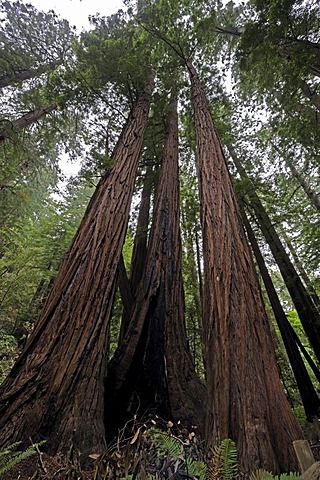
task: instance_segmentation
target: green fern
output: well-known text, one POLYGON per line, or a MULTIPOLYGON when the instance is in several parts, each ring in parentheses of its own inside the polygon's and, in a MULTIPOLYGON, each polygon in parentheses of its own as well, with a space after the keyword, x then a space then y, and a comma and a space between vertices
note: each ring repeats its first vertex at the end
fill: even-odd
POLYGON ((183 454, 184 451, 183 446, 180 441, 176 438, 154 427, 153 427, 148 430, 148 434, 149 434, 158 451, 162 455, 168 455, 172 457, 178 457, 183 454))
POLYGON ((148 430, 148 432, 159 454, 162 455, 169 456, 173 458, 179 459, 182 461, 189 476, 194 477, 200 480, 208 480, 208 469, 205 463, 199 460, 195 460, 186 454, 184 447, 180 440, 154 427, 153 427, 148 430))
POLYGON ((187 457, 186 460, 187 472, 191 477, 195 477, 199 480, 207 480, 208 478, 208 469, 207 465, 203 462, 199 460, 195 460, 190 457, 187 457))
POLYGON ((250 473, 249 480, 296 480, 300 478, 300 474, 297 472, 293 472, 285 473, 278 475, 274 475, 270 472, 267 471, 263 469, 260 469, 255 472, 251 474, 250 473))
POLYGON ((36 453, 38 447, 46 441, 42 441, 29 447, 24 451, 17 451, 13 450, 22 442, 17 442, 10 445, 0 452, 0 475, 6 472, 21 461, 36 453))
POLYGON ((234 441, 228 438, 221 441, 219 445, 215 446, 213 450, 212 464, 212 468, 210 470, 209 477, 213 480, 217 479, 222 480, 230 480, 238 478, 239 474, 238 470, 237 449, 234 441))
POLYGON ((275 480, 296 480, 300 478, 300 476, 301 476, 299 472, 291 472, 287 473, 281 474, 280 475, 275 477, 275 480))

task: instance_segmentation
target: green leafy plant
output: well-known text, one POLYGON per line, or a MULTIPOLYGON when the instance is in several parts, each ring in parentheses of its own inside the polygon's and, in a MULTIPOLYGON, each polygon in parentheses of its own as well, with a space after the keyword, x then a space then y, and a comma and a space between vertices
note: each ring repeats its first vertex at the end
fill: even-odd
POLYGON ((300 474, 297 472, 291 472, 278 475, 274 475, 270 472, 267 471, 263 469, 260 469, 255 472, 254 472, 250 475, 249 480, 296 480, 300 478, 300 474))
POLYGON ((238 478, 239 474, 238 470, 237 449, 234 441, 228 438, 226 438, 213 448, 213 453, 211 461, 213 466, 209 470, 209 478, 213 480, 214 479, 225 480, 230 480, 238 478))
POLYGON ((151 439, 159 455, 166 458, 168 469, 179 471, 179 473, 185 473, 191 477, 195 477, 200 480, 207 480, 208 476, 208 470, 207 465, 202 461, 193 459, 186 450, 186 446, 182 440, 169 433, 164 432, 152 426, 147 432, 151 439))
POLYGON ((46 441, 43 441, 32 445, 23 451, 18 451, 14 449, 22 442, 17 442, 10 445, 0 452, 0 475, 1 475, 9 470, 14 466, 23 460, 33 455, 37 452, 37 448, 46 441))

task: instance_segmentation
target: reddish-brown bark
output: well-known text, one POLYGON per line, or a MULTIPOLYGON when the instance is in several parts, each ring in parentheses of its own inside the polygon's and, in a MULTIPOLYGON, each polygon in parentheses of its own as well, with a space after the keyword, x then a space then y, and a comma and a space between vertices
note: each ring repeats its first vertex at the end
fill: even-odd
POLYGON ((280 384, 270 330, 250 251, 245 236, 240 214, 220 142, 214 126, 208 103, 198 76, 190 60, 185 60, 190 74, 195 115, 197 159, 203 239, 204 274, 203 316, 205 340, 205 358, 208 394, 206 436, 209 446, 226 437, 234 439, 238 448, 240 468, 245 474, 261 467, 274 472, 294 470, 297 466, 292 441, 302 436, 280 384))
POLYGON ((115 278, 127 226, 130 205, 140 153, 147 121, 153 82, 153 77, 145 91, 139 97, 128 119, 113 153, 114 166, 102 177, 92 198, 73 242, 60 267, 56 280, 32 335, 9 376, 1 388, 0 407, 0 445, 31 438, 35 441, 42 437, 48 439, 46 446, 50 452, 68 449, 71 445, 85 453, 101 450, 106 442, 103 422, 104 404, 103 382, 105 373, 107 332, 110 313, 112 308, 116 283, 115 278))
POLYGON ((137 291, 132 317, 127 333, 110 364, 107 380, 107 403, 113 406, 106 409, 107 424, 114 422, 115 416, 124 419, 129 402, 134 391, 139 397, 139 404, 143 407, 151 408, 162 415, 202 426, 204 413, 203 408, 205 389, 196 376, 188 345, 184 320, 184 303, 181 268, 181 246, 179 222, 178 140, 177 114, 175 110, 168 124, 168 132, 165 143, 162 167, 157 192, 145 271, 137 291))

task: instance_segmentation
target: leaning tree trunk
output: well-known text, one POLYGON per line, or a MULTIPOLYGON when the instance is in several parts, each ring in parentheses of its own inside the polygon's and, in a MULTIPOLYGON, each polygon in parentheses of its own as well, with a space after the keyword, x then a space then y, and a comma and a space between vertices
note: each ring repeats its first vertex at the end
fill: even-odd
POLYGON ((0 88, 2 88, 13 85, 13 84, 22 82, 39 76, 48 71, 53 70, 59 65, 63 63, 61 59, 56 59, 58 60, 53 61, 38 68, 34 69, 26 69, 17 71, 0 77, 0 88))
POLYGON ((144 273, 137 292, 131 321, 126 335, 109 366, 106 384, 106 399, 108 407, 106 411, 106 425, 116 426, 115 419, 126 419, 128 405, 131 401, 133 391, 139 395, 139 404, 165 417, 203 426, 203 403, 205 390, 195 373, 194 367, 188 345, 184 319, 184 304, 181 265, 181 246, 179 222, 178 144, 178 127, 175 101, 172 107, 174 109, 169 120, 161 171, 157 193, 147 259, 144 273))
POLYGON ((313 285, 313 283, 309 277, 293 245, 283 229, 282 228, 281 235, 293 259, 295 266, 301 277, 309 293, 316 308, 320 311, 320 299, 313 285))
POLYGON ((298 171, 292 162, 292 160, 290 160, 283 155, 279 147, 272 142, 272 146, 277 153, 283 158, 285 163, 290 170, 293 176, 298 182, 303 189, 310 201, 320 213, 320 197, 317 193, 309 183, 302 173, 298 171))
POLYGON ((26 128, 31 125, 37 121, 41 118, 55 110, 57 108, 57 104, 53 103, 47 105, 40 109, 31 111, 14 121, 13 122, 9 121, 3 121, 4 128, 2 127, 0 131, 0 143, 4 142, 8 138, 10 138, 13 132, 17 129, 22 129, 26 128))
POLYGON ((243 208, 241 208, 242 216, 249 240, 257 262, 266 290, 268 296, 276 319, 293 372, 297 383, 298 388, 307 418, 311 422, 318 417, 320 410, 320 400, 314 388, 299 350, 293 329, 285 314, 264 261, 264 259, 248 219, 243 208))
MULTIPOLYGON (((268 244, 282 276, 296 309, 304 329, 316 356, 320 363, 320 315, 307 290, 302 282, 283 245, 259 197, 255 191, 254 187, 251 183, 246 193, 256 217, 259 226, 268 244)), ((229 145, 228 149, 236 167, 241 177, 247 182, 251 182, 241 162, 232 148, 229 145)))
POLYGON ((93 196, 69 251, 60 266, 57 277, 34 331, 12 371, 1 388, 0 405, 0 445, 20 440, 27 441, 30 437, 35 441, 46 437, 48 451, 52 453, 68 449, 71 445, 85 453, 101 451, 105 443, 105 434, 103 421, 104 405, 103 384, 106 360, 106 334, 116 286, 115 277, 128 222, 130 205, 140 153, 147 121, 153 82, 153 76, 146 89, 140 96, 123 130, 112 156, 114 165, 101 179, 93 196))
POLYGON ((197 164, 199 182, 203 244, 204 284, 203 311, 205 342, 205 355, 208 395, 206 430, 207 443, 211 445, 227 437, 234 439, 238 448, 240 468, 245 474, 262 467, 275 472, 293 470, 296 466, 296 460, 291 441, 302 437, 302 433, 295 420, 280 383, 270 329, 249 247, 246 240, 240 214, 220 142, 214 126, 208 103, 198 76, 191 62, 187 58, 186 62, 190 75, 195 115, 197 164))

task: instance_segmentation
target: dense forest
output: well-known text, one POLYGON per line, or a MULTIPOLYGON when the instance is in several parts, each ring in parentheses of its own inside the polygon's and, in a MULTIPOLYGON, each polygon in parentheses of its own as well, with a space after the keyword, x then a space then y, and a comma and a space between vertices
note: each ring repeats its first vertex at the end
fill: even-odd
POLYGON ((262 469, 270 475, 301 470, 292 442, 307 439, 317 458, 320 406, 320 281, 319 258, 320 222, 320 4, 315 0, 252 0, 238 4, 216 0, 126 0, 124 8, 108 18, 100 14, 90 18, 91 30, 79 33, 53 11, 45 13, 22 1, 1 0, 0 5, 0 103, 0 473, 2 449, 27 449, 35 441, 48 456, 64 461, 63 474, 31 478, 161 478, 246 478, 262 469), (153 470, 144 460, 159 444, 162 432, 168 444, 198 451, 193 461, 179 460, 153 470), (226 444, 237 454, 237 473, 222 474, 214 460, 226 444), (121 435, 128 439, 123 450, 116 450, 118 465, 125 456, 123 471, 114 471, 110 445, 118 445, 121 435), (67 162, 80 166, 77 175, 65 176, 62 165, 67 162), (205 473, 190 473, 196 461, 204 467, 210 464, 205 473), (126 458, 137 448, 132 465, 126 458))

